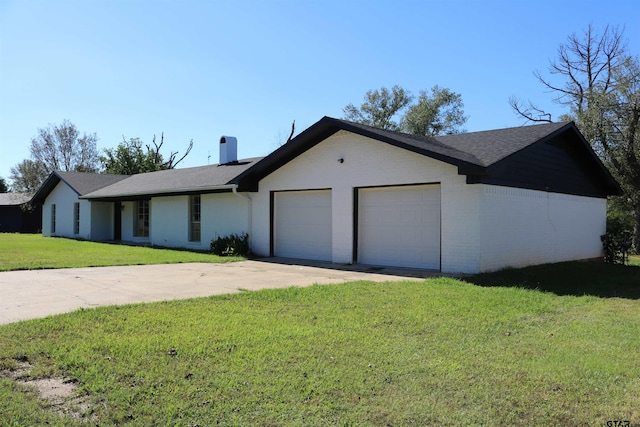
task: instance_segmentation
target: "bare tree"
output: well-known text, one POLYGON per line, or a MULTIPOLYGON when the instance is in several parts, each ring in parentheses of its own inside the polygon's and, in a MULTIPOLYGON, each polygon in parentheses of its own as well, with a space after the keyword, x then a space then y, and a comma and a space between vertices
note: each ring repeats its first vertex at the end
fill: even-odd
POLYGON ((171 152, 168 158, 168 160, 164 160, 164 158, 160 152, 161 147, 164 143, 164 134, 162 131, 161 136, 160 145, 156 141, 156 135, 154 135, 152 141, 153 147, 146 145, 146 147, 158 169, 159 170, 173 169, 189 154, 193 147, 193 140, 191 140, 183 156, 176 160, 176 158, 179 152, 171 152))
POLYGON ((40 128, 36 137, 31 138, 30 149, 31 159, 26 159, 11 169, 12 190, 30 193, 36 192, 51 171, 65 171, 94 172, 99 171, 99 158, 97 152, 97 135, 93 134, 81 134, 70 121, 64 120, 61 124, 55 125, 50 124, 45 128, 40 128))
MULTIPOLYGON (((640 60, 628 54, 623 36, 624 31, 616 27, 607 26, 600 35, 590 24, 581 35, 572 34, 558 49, 556 58, 550 62, 547 77, 536 70, 535 76, 541 84, 555 94, 554 102, 567 107, 570 111, 559 118, 563 120, 573 120, 598 154, 609 167, 625 191, 624 202, 634 213, 634 247, 640 250, 640 60)), ((530 102, 526 103, 512 96, 510 103, 517 115, 534 122, 551 121, 551 116, 530 102)))
POLYGON ((68 171, 97 172, 99 168, 99 161, 97 149, 97 134, 80 134, 75 125, 68 120, 64 120, 60 125, 49 125, 45 128, 38 129, 38 135, 31 140, 30 151, 32 160, 41 164, 49 171, 59 170, 68 171))

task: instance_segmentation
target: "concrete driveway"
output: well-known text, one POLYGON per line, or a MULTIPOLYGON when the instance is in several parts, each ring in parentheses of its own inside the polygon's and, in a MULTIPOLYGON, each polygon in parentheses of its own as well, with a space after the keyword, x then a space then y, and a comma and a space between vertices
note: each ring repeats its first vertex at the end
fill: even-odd
POLYGON ((360 280, 379 281, 418 280, 435 274, 426 271, 402 269, 374 268, 359 266, 343 266, 329 263, 301 262, 270 258, 263 260, 253 260, 224 264, 193 263, 158 265, 84 268, 4 272, 0 272, 0 324, 4 324, 92 307, 189 298, 261 289, 339 283, 360 280))

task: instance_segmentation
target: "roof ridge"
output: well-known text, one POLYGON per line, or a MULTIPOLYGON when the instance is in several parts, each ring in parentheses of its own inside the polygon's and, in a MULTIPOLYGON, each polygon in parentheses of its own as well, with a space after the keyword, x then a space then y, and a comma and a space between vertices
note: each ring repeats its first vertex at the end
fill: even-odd
POLYGON ((431 144, 447 150, 452 150, 465 157, 469 156, 479 164, 481 164, 480 159, 472 153, 460 149, 456 147, 438 140, 438 136, 417 135, 400 131, 378 128, 368 125, 341 119, 332 119, 356 127, 365 128, 377 134, 382 134, 384 133, 391 134, 390 137, 401 138, 405 138, 422 143, 424 143, 424 150, 429 150, 429 144, 431 144))

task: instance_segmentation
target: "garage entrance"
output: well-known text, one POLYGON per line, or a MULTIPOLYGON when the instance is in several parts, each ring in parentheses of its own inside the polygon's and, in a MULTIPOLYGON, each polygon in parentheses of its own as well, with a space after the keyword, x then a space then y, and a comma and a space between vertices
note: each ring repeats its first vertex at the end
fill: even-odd
POLYGON ((310 190, 306 191, 282 191, 272 193, 272 255, 280 257, 296 258, 328 261, 332 261, 332 207, 330 190, 310 190))
POLYGON ((356 258, 358 263, 374 265, 440 270, 441 222, 440 193, 440 184, 363 188, 357 189, 356 196, 357 219, 356 258))

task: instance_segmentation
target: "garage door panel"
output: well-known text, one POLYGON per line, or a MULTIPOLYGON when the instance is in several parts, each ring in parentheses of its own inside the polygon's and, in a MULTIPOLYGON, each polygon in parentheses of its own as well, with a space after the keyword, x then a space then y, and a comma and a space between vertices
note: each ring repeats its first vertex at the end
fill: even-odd
POLYGON ((331 191, 327 190, 312 191, 279 192, 274 195, 274 256, 331 261, 332 256, 331 191))
POLYGON ((440 185, 435 185, 412 186, 360 189, 358 193, 358 262, 366 264, 410 267, 432 269, 440 269, 440 185))

